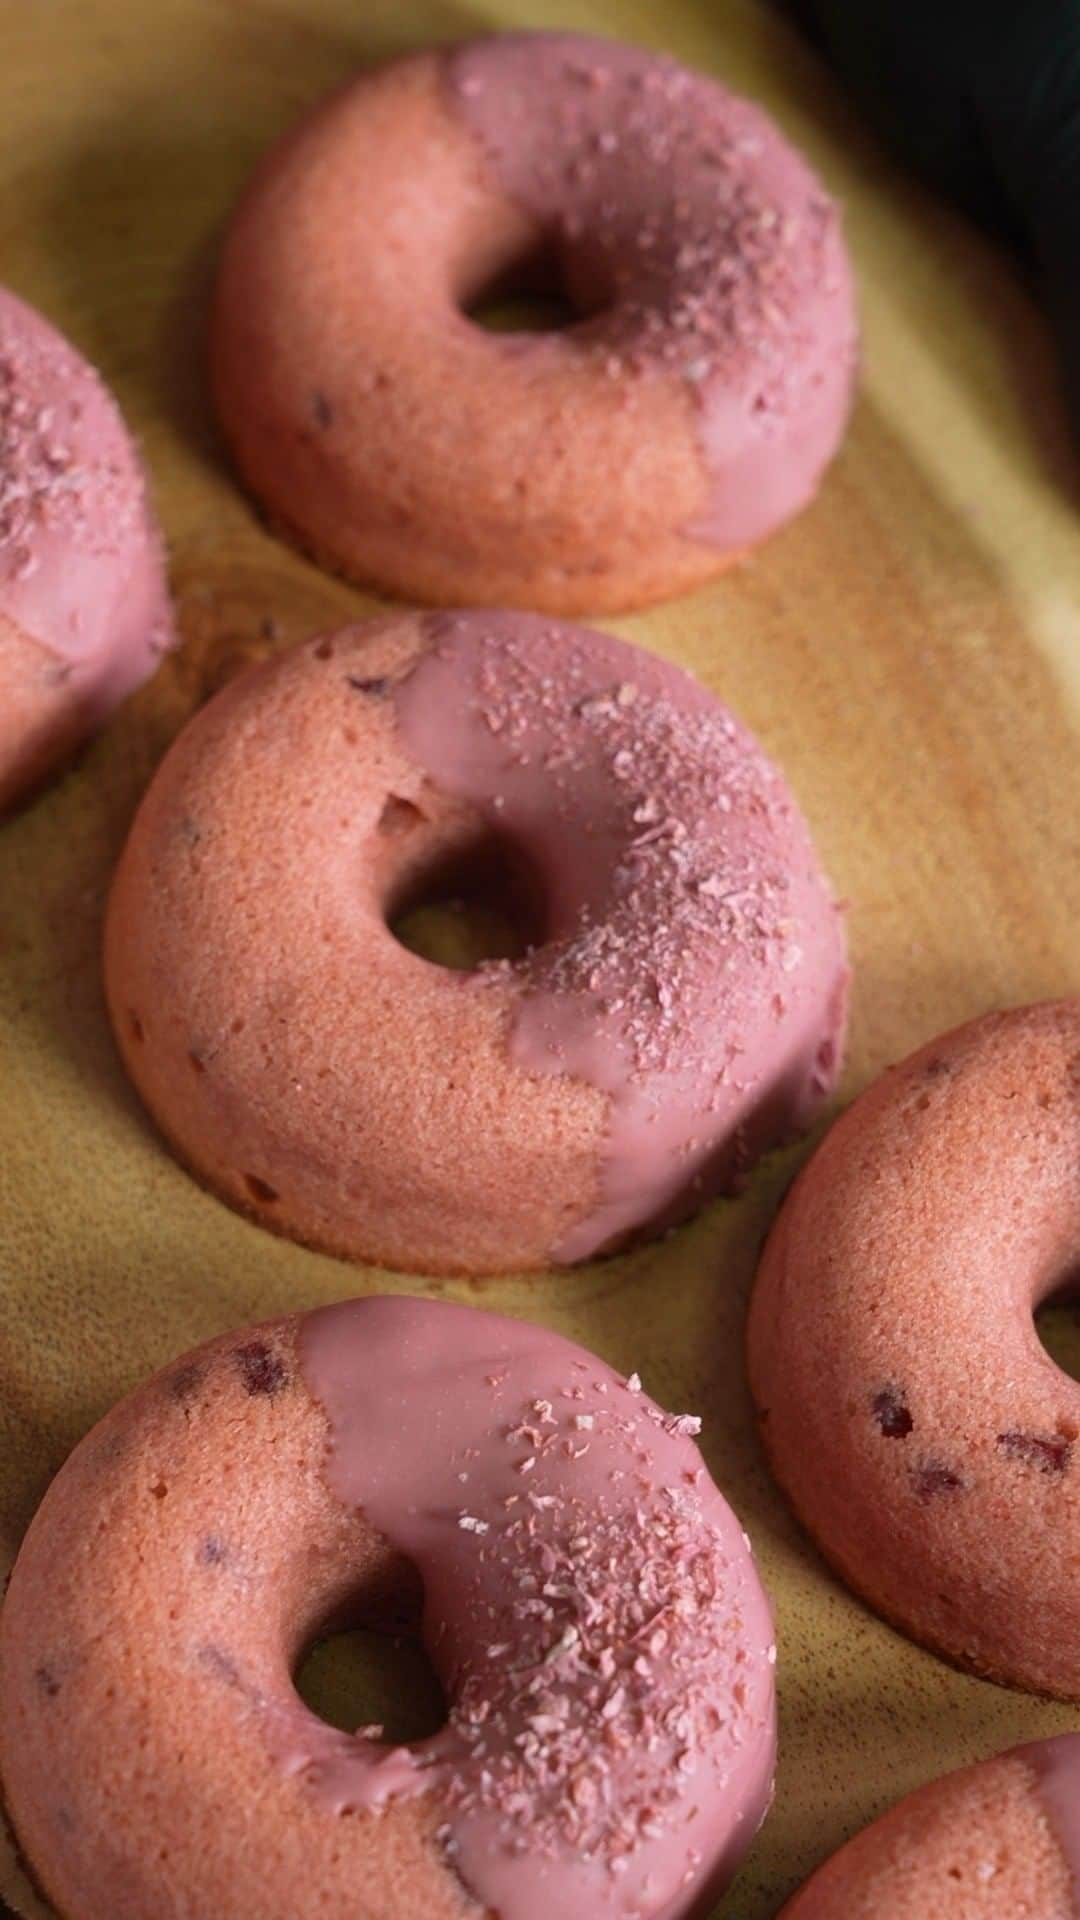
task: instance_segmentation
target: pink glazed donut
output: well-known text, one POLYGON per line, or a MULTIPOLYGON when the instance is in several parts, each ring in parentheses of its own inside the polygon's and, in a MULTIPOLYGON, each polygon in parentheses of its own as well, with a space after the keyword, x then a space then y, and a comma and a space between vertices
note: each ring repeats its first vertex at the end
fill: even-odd
POLYGON ((409 1270, 484 1272, 580 1261, 672 1220, 737 1182, 762 1151, 806 1125, 838 1072, 847 982, 842 924, 803 821, 780 774, 736 721, 688 674, 617 639, 521 614, 399 615, 306 644, 237 679, 192 721, 163 763, 139 811, 114 882, 106 929, 106 983, 114 1030, 133 1081, 184 1163, 232 1204, 308 1244, 409 1270), (389 933, 388 916, 434 870, 496 842, 505 848, 536 894, 538 939, 521 957, 457 973, 409 952, 389 933))
POLYGON ((851 277, 835 210, 813 174, 761 110, 663 56, 576 34, 507 33, 408 58, 359 76, 321 105, 267 155, 234 218, 224 251, 213 334, 214 379, 220 414, 251 491, 320 559, 349 576, 431 604, 514 605, 565 614, 614 611, 675 594, 706 581, 808 503, 842 435, 850 407, 857 335, 851 277), (531 275, 562 285, 580 318, 561 332, 496 334, 467 317, 490 288, 531 275))
POLYGON ((1080 1700, 1080 1385, 1051 1361, 1033 1326, 1034 1309, 1077 1279, 1080 1242, 1080 999, 990 1014, 934 1041, 877 1081, 838 1122, 795 1184, 767 1244, 755 1286, 749 1324, 750 1380, 772 1464, 802 1520, 849 1583, 898 1627, 967 1670, 1046 1694, 1080 1700))
POLYGON ((63 1920, 593 1920, 671 1920, 708 1913, 766 1814, 775 1757, 774 1656, 770 1611, 738 1522, 701 1463, 694 1417, 667 1415, 629 1380, 569 1342, 529 1325, 446 1304, 372 1297, 230 1335, 185 1358, 124 1401, 83 1441, 51 1487, 19 1555, 0 1622, 0 1778, 20 1846, 63 1920), (290 1679, 306 1648, 327 1625, 386 1618, 389 1605, 416 1608, 422 1584, 422 1635, 448 1702, 445 1729, 408 1747, 334 1730, 303 1706, 290 1679))
POLYGON ((149 674, 174 638, 160 535, 151 513, 143 469, 115 403, 94 370, 42 316, 0 287, 0 812, 20 798, 100 723, 149 674))
POLYGON ((1080 1735, 1068 1735, 1023 1747, 937 1781, 910 1795, 833 1856, 783 1910, 782 1920, 1040 1920, 1075 1920, 1080 1911, 1080 1735))

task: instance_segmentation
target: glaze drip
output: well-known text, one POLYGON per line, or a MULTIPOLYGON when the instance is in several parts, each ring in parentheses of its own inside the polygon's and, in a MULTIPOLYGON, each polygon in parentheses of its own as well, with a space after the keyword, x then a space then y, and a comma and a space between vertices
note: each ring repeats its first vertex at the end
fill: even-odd
POLYGON ((673 1920, 731 1874, 767 1808, 774 1754, 772 1623, 743 1534, 700 1461, 693 1417, 666 1415, 641 1389, 577 1347, 535 1327, 458 1307, 404 1299, 368 1299, 307 1315, 300 1334, 303 1375, 330 1420, 329 1483, 413 1561, 425 1583, 424 1639, 450 1702, 447 1729, 413 1748, 390 1751, 298 1718, 287 1763, 336 1808, 376 1808, 394 1795, 432 1792, 439 1800, 437 1839, 477 1898, 504 1920, 592 1920, 598 1910, 643 1920, 673 1920))
POLYGON ((595 1210, 565 1235, 552 1256, 570 1262, 610 1248, 635 1227, 672 1219, 734 1183, 765 1148, 802 1127, 836 1080, 844 1025, 846 972, 841 926, 805 825, 781 776, 744 728, 685 672, 607 636, 524 615, 431 615, 431 651, 395 690, 399 729, 408 748, 441 789, 468 800, 494 828, 521 847, 547 892, 546 940, 519 960, 489 967, 521 988, 509 1044, 528 1072, 574 1074, 612 1097, 595 1210))
POLYGON ((856 347, 854 295, 836 210, 806 165, 761 110, 671 59, 609 41, 571 34, 515 33, 466 43, 448 57, 448 90, 455 111, 473 131, 501 188, 535 217, 557 246, 567 285, 589 317, 575 331, 583 350, 594 350, 613 381, 660 373, 681 381, 699 412, 701 450, 710 481, 708 498, 689 535, 730 550, 748 545, 807 503, 840 437, 850 402, 856 347))

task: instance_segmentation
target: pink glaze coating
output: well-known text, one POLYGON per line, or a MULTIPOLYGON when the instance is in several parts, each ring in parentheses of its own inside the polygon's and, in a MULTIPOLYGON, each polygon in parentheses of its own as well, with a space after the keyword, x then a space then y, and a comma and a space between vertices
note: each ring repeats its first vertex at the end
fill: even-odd
POLYGON ((804 823, 779 772, 728 712, 684 672, 611 637, 520 614, 401 615, 302 647, 236 682, 190 725, 158 773, 137 819, 114 884, 106 938, 106 981, 115 1030, 136 1085, 185 1160, 226 1197, 300 1238, 399 1266, 474 1271, 577 1261, 679 1217, 738 1182, 762 1151, 805 1125, 836 1079, 847 983, 842 927, 804 823), (387 930, 387 911, 449 853, 487 844, 497 835, 539 894, 540 939, 520 957, 453 974, 403 949, 387 930))
POLYGON ((791 1191, 767 1244, 755 1285, 749 1324, 750 1380, 772 1464, 800 1516, 846 1580, 898 1627, 967 1669, 1038 1692, 1080 1700, 1080 1385, 1056 1365, 1039 1340, 1032 1315, 1043 1302, 1075 1286, 1080 1235, 1080 999, 991 1013, 933 1041, 876 1081, 833 1128, 791 1191))
POLYGON ((150 673, 173 636, 160 536, 152 517, 142 467, 115 403, 94 370, 44 318, 5 289, 0 288, 0 691, 0 804, 16 796, 55 759, 95 726, 150 673))
MULTIPOLYGON (((308 1386, 329 1414, 331 1487, 409 1556, 424 1580, 426 1641, 452 1702, 449 1728, 411 1756, 414 1791, 450 1771, 448 1844, 468 1885, 505 1920, 616 1913, 674 1920, 727 1881, 766 1813, 775 1753, 771 1621, 739 1524, 706 1473, 693 1440, 699 1420, 665 1415, 641 1390, 570 1344, 532 1327, 459 1308, 398 1301, 360 1301, 311 1315, 302 1330, 301 1351, 308 1386)), ((379 1803, 381 1758, 350 1741, 318 1784, 336 1806, 379 1803)))
POLYGON ((1043 1801, 1048 1811, 1052 1828, 1065 1856, 1072 1879, 1073 1913, 1080 1916, 1080 1735, 1065 1735, 1020 1749, 1020 1755, 1035 1771, 1043 1801))
POLYGON ((782 1920, 1022 1920, 1075 1920, 1080 1913, 1080 1735, 1073 1734, 1022 1747, 936 1781, 908 1796, 832 1857, 783 1910, 782 1920))
POLYGON ((344 573, 438 605, 517 605, 563 614, 612 611, 669 596, 706 580, 808 503, 843 433, 850 406, 857 343, 853 283, 835 209, 809 168, 761 110, 662 55, 575 34, 507 33, 404 59, 360 76, 318 107, 267 155, 233 219, 223 257, 213 332, 214 385, 222 418, 250 487, 317 556, 344 573), (499 285, 536 277, 561 282, 580 318, 558 332, 494 333, 467 317, 499 285))
POLYGON ((688 1200, 721 1190, 777 1135, 803 1128, 835 1081, 842 1042, 847 978, 841 929, 806 827, 780 775, 744 729, 685 671, 612 639, 524 616, 449 614, 428 622, 435 645, 395 695, 400 729, 407 745, 439 787, 470 804, 522 849, 541 882, 547 903, 545 941, 521 962, 525 990, 512 1029, 511 1053, 530 1073, 571 1074, 606 1092, 611 1102, 597 1204, 552 1250, 555 1260, 575 1261, 619 1243, 636 1225, 685 1212, 688 1200))
POLYGON ((83 1442, 51 1487, 22 1547, 0 1622, 0 1779, 19 1842, 63 1920, 184 1920, 194 1912, 226 1920, 529 1920, 673 1920, 707 1914, 765 1817, 775 1757, 774 1649, 770 1613, 741 1528, 702 1465, 694 1417, 666 1415, 640 1388, 572 1343, 524 1323, 421 1300, 366 1298, 231 1335, 184 1358, 123 1402, 83 1442), (304 1707, 290 1682, 305 1647, 327 1623, 383 1617, 423 1588, 422 1635, 448 1701, 445 1729, 408 1747, 383 1745, 378 1728, 338 1733, 304 1707))
POLYGON ((577 288, 585 310, 604 309, 590 327, 606 352, 608 378, 659 374, 683 379, 696 400, 708 491, 686 532, 729 553, 754 545, 809 502, 839 442, 850 407, 856 340, 853 286, 837 212, 806 164, 760 108, 668 57, 598 38, 564 33, 510 33, 466 44, 449 59, 448 84, 455 107, 478 137, 499 185, 555 237, 568 287, 577 288))

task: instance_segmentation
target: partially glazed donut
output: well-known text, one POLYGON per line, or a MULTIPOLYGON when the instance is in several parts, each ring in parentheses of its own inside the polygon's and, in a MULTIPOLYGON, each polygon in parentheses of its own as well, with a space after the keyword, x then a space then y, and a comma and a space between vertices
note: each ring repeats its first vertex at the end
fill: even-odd
POLYGON ((844 1577, 886 1617, 960 1666, 999 1680, 1065 1698, 1080 1698, 1080 1386, 1056 1366, 1038 1340, 1032 1311, 1076 1278, 1080 1236, 1080 1000, 991 1014, 933 1042, 872 1085, 833 1128, 790 1194, 764 1252, 752 1302, 749 1333, 750 1378, 772 1464, 801 1518, 844 1577))
POLYGON ((1020 1748, 939 1780, 910 1795, 833 1856, 783 1910, 782 1920, 1022 1920, 1075 1920, 1080 1910, 1080 1735, 1069 1735, 1020 1748))
POLYGON ((160 536, 150 511, 142 466, 118 409, 96 373, 41 315, 0 287, 0 812, 21 797, 97 726, 128 693, 151 673, 173 635, 160 536))
POLYGON ((851 276, 834 209, 807 166, 759 109, 663 56, 577 35, 517 33, 414 56, 360 76, 317 109, 268 155, 234 218, 224 251, 213 336, 214 381, 221 416, 251 489, 319 558, 348 575, 435 604, 517 605, 561 613, 614 611, 697 586, 808 503, 841 436, 850 404, 856 336, 851 276), (561 333, 496 335, 466 317, 477 296, 535 256, 544 256, 582 317, 561 333))
POLYGON ((599 1912, 662 1920, 706 1912, 751 1842, 768 1804, 776 1746, 771 1615, 739 1524, 705 1470, 693 1437, 700 1422, 663 1413, 639 1388, 578 1347, 532 1326, 445 1304, 375 1297, 222 1338, 170 1368, 117 1407, 80 1445, 51 1488, 20 1552, 0 1622, 0 1773, 9 1814, 29 1861, 64 1920, 552 1920, 594 1920, 599 1912), (319 1629, 414 1598, 420 1576, 425 1644, 445 1692, 449 1718, 442 1732, 406 1748, 332 1730, 301 1703, 290 1676, 319 1629))
POLYGON ((802 819, 779 773, 727 712, 683 671, 610 637, 524 615, 402 615, 303 645, 237 680, 197 716, 173 748, 143 801, 115 879, 106 928, 106 981, 114 1028, 131 1076, 182 1159, 225 1198, 285 1232, 343 1254, 411 1269, 486 1271, 580 1260, 676 1217, 738 1180, 763 1150, 806 1123, 837 1074, 847 984, 842 927, 802 819), (435 868, 498 837, 538 894, 539 940, 518 959, 455 973, 404 949, 388 930, 387 914, 435 868))

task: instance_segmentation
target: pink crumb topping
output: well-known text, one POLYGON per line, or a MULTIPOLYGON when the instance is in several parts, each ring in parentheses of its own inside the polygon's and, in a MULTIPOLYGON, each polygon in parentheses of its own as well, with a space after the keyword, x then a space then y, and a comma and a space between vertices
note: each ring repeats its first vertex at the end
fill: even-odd
POLYGON ((467 42, 448 57, 448 88, 457 111, 476 134, 503 189, 538 218, 556 246, 566 282, 590 318, 576 331, 583 350, 594 352, 610 379, 629 381, 660 372, 681 379, 699 411, 702 452, 711 477, 710 499, 691 535, 733 549, 757 540, 809 500, 847 422, 856 356, 856 322, 851 274, 835 208, 803 160, 759 108, 669 58, 609 41, 571 34, 515 33, 467 42))
POLYGON ((0 612, 48 651, 87 678, 87 701, 103 713, 152 670, 161 652, 172 643, 173 627, 165 586, 160 538, 151 516, 143 471, 118 409, 95 371, 40 315, 0 287, 0 612))
POLYGON ((802 1127, 836 1080, 844 1025, 846 968, 842 926, 804 822, 780 773, 735 718, 685 672, 610 637, 526 614, 430 615, 431 651, 395 690, 399 728, 410 751, 440 787, 473 803, 523 854, 545 890, 546 937, 520 961, 496 963, 521 988, 511 1046, 528 1071, 575 1074, 611 1095, 611 1112, 597 1206, 554 1250, 555 1259, 575 1260, 611 1246, 638 1224, 659 1224, 735 1183, 763 1149, 802 1127))
POLYGON ((276 1737, 283 1758, 338 1809, 377 1807, 401 1792, 437 1794, 444 1812, 437 1837, 470 1889, 504 1920, 591 1920, 599 1909, 647 1920, 673 1920, 732 1873, 767 1809, 775 1753, 772 1620, 739 1525, 709 1477, 686 1425, 570 1343, 525 1324, 443 1304, 372 1298, 308 1315, 301 1338, 305 1376, 331 1421, 328 1474, 335 1491, 415 1561, 425 1588, 424 1636, 449 1698, 448 1728, 415 1748, 389 1750, 332 1733, 303 1715, 276 1737), (469 1462, 468 1504, 461 1501, 461 1463, 469 1462))

